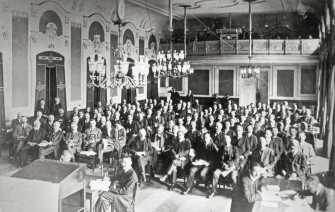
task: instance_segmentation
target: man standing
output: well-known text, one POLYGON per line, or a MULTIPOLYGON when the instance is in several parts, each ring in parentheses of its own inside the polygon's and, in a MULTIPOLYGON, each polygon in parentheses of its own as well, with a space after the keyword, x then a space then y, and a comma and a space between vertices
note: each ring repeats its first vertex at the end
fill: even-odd
POLYGON ((115 182, 110 186, 109 191, 102 193, 99 198, 95 206, 95 212, 107 212, 114 211, 118 212, 129 211, 133 211, 134 207, 134 202, 135 194, 137 187, 138 180, 137 176, 135 172, 132 168, 132 163, 131 158, 127 157, 122 159, 121 163, 122 171, 115 182))

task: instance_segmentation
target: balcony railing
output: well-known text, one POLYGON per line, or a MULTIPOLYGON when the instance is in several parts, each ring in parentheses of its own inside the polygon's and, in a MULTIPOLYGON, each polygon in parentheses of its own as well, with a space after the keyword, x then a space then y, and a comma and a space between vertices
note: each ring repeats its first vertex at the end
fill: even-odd
MULTIPOLYGON (((262 39, 254 39, 252 46, 252 51, 254 55, 310 55, 315 54, 320 45, 320 39, 289 39, 285 40, 275 39, 268 40, 262 39)), ((247 55, 249 50, 249 40, 218 40, 216 41, 206 41, 194 42, 187 45, 187 51, 188 56, 199 56, 222 55, 247 55)), ((173 45, 173 49, 180 50, 184 49, 183 43, 178 43, 173 45)), ((159 49, 166 51, 170 48, 168 44, 161 44, 159 49)))

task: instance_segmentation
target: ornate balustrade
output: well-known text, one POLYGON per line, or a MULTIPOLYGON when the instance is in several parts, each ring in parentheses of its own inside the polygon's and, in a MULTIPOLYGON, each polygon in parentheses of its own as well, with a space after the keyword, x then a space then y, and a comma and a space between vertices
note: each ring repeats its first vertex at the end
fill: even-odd
MULTIPOLYGON (((310 55, 315 54, 318 49, 320 45, 320 39, 289 39, 285 40, 275 39, 271 40, 261 39, 254 39, 252 47, 253 54, 258 55, 310 55)), ((188 44, 187 48, 188 52, 187 51, 188 56, 199 56, 222 55, 247 55, 249 50, 249 40, 218 40, 216 41, 205 41, 195 42, 188 44)), ((179 43, 173 45, 173 49, 180 50, 184 48, 183 44, 179 43)), ((165 51, 169 49, 169 44, 161 44, 160 49, 165 51)))

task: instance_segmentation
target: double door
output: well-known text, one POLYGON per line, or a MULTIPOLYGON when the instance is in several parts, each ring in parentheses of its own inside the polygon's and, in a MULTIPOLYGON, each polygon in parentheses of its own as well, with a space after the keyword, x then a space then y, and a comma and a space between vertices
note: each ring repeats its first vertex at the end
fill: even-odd
POLYGON ((45 52, 37 55, 36 70, 36 89, 35 100, 36 106, 40 99, 45 99, 46 105, 50 111, 54 103, 55 97, 59 97, 63 107, 66 107, 66 99, 65 80, 64 57, 59 54, 55 52, 45 52))

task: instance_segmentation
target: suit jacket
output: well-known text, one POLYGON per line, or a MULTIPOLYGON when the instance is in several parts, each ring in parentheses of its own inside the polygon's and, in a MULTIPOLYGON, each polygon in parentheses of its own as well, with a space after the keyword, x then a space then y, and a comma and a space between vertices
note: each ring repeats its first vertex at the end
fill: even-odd
POLYGON ((319 211, 331 212, 335 211, 335 196, 334 191, 325 187, 323 187, 319 193, 313 195, 312 208, 319 211))
POLYGON ((138 179, 137 175, 133 169, 131 169, 126 172, 122 172, 116 179, 119 183, 117 187, 116 188, 112 188, 107 192, 103 192, 100 197, 95 206, 95 211, 103 212, 118 211, 132 211, 134 202, 133 198, 137 188, 138 179), (111 206, 111 208, 106 208, 106 204, 111 206), (109 204, 112 202, 114 204, 109 204))
POLYGON ((219 133, 214 135, 213 137, 213 141, 217 146, 220 149, 224 148, 224 146, 226 146, 225 136, 223 132, 221 132, 219 133))
POLYGON ((242 154, 243 154, 245 158, 252 154, 252 152, 254 152, 258 147, 258 141, 256 136, 255 135, 251 135, 249 138, 246 134, 242 139, 243 140, 242 144, 243 142, 242 154))
POLYGON ((27 125, 23 127, 22 125, 17 125, 13 132, 13 138, 16 139, 21 138, 19 137, 23 138, 27 138, 29 134, 32 129, 31 125, 27 124, 25 124, 27 125))
POLYGON ((40 129, 38 130, 31 129, 33 130, 31 130, 27 139, 28 142, 38 143, 37 144, 41 143, 42 140, 47 140, 48 138, 47 131, 46 133, 45 129, 40 127, 40 129))
POLYGON ((251 212, 253 208, 255 201, 260 200, 261 198, 259 194, 256 192, 259 190, 261 183, 259 179, 255 180, 253 180, 248 176, 244 176, 237 184, 233 190, 231 208, 231 212, 251 212))

